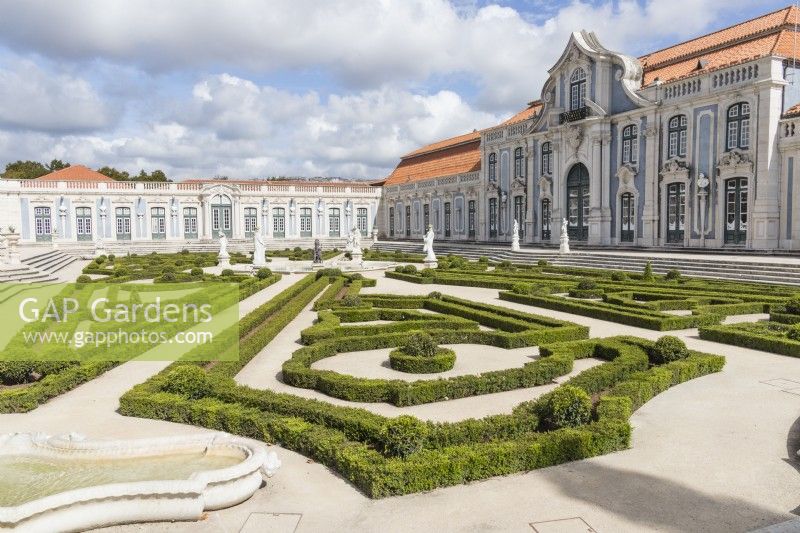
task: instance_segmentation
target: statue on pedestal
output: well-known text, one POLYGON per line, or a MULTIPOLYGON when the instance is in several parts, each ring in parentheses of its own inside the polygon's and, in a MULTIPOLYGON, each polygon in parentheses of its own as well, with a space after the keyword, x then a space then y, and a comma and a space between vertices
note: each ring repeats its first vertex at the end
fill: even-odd
POLYGON ((562 221, 561 231, 560 238, 560 244, 559 253, 570 253, 569 243, 568 228, 568 222, 565 217, 562 221))
POLYGON ((437 264, 437 259, 434 252, 433 247, 433 243, 435 235, 433 230, 433 226, 429 225, 426 233, 424 237, 424 242, 423 251, 426 252, 426 256, 424 260, 425 267, 434 268, 437 264))
POLYGON ((362 257, 361 240, 360 230, 354 225, 351 231, 352 241, 352 247, 351 254, 353 261, 360 261, 362 257))
POLYGON ((253 239, 254 244, 253 267, 262 267, 266 265, 265 250, 265 243, 264 238, 261 232, 261 228, 257 226, 254 230, 253 239))
POLYGON ((227 243, 228 245, 227 237, 224 233, 220 231, 218 235, 219 235, 220 245, 220 250, 218 254, 218 266, 223 267, 230 267, 230 256, 227 250, 227 243))
POLYGON ((518 220, 514 219, 512 235, 512 243, 511 245, 512 251, 520 251, 519 232, 519 227, 518 220))
POLYGON ((321 245, 319 239, 315 239, 314 244, 313 264, 318 265, 323 264, 322 255, 321 245))

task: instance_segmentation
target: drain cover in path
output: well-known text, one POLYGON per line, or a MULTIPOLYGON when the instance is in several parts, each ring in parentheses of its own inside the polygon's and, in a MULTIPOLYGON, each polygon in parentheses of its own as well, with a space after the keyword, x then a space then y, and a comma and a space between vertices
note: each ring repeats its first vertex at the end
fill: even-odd
POLYGON ((262 513, 252 513, 245 522, 239 533, 261 533, 265 532, 276 533, 293 533, 296 529, 302 516, 301 514, 289 513, 262 513))
POLYGON ((536 533, 598 533, 580 517, 574 518, 537 522, 530 524, 533 529, 536 533))

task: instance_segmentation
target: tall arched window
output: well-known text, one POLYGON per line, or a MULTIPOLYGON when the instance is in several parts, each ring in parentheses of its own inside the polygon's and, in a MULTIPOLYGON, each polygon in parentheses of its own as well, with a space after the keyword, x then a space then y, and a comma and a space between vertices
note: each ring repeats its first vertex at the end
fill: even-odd
POLYGON ((494 153, 489 154, 488 165, 488 177, 489 181, 496 181, 496 172, 497 158, 496 153, 492 152, 494 153))
POLYGON ((746 102, 740 102, 729 107, 727 115, 727 151, 735 148, 744 150, 749 148, 750 105, 746 102))
POLYGON ((668 157, 686 157, 687 135, 687 119, 686 115, 680 115, 670 118, 668 125, 668 157))
POLYGON ((551 205, 549 199, 546 198, 541 201, 541 238, 544 242, 551 239, 551 205))
POLYGON ((622 139, 622 164, 635 164, 638 160, 638 153, 639 149, 638 142, 638 128, 634 125, 630 125, 623 128, 622 139))
POLYGON ((576 110, 585 107, 586 89, 586 74, 583 68, 578 67, 572 74, 570 80, 570 110, 576 110))
POLYGON ((543 175, 552 175, 552 146, 550 142, 546 142, 542 144, 541 151, 541 171, 543 175))
POLYGON ((514 152, 514 169, 516 178, 521 178, 525 176, 524 168, 524 164, 523 151, 521 147, 517 147, 514 152))

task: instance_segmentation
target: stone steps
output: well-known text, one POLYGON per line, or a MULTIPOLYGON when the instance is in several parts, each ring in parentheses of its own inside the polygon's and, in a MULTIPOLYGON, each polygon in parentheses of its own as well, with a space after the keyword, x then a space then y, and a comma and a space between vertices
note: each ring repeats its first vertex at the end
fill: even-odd
POLYGON ((70 264, 78 260, 77 256, 71 253, 65 252, 60 249, 50 250, 50 251, 35 255, 22 259, 22 263, 40 271, 51 273, 58 272, 70 264))
MULTIPOLYGON (((644 253, 640 255, 622 254, 592 253, 577 251, 567 255, 562 255, 553 250, 542 249, 513 252, 508 247, 459 245, 450 243, 443 243, 435 247, 437 254, 457 254, 473 260, 485 255, 494 261, 507 260, 523 264, 533 264, 542 258, 557 266, 605 269, 633 272, 641 272, 649 259, 655 273, 663 274, 671 269, 677 269, 684 275, 696 277, 792 285, 800 286, 800 265, 751 261, 747 262, 693 257, 653 257, 644 253)), ((422 247, 421 243, 404 242, 376 243, 375 248, 386 251, 399 250, 414 253, 421 253, 422 247)))
MULTIPOLYGON (((219 241, 215 239, 203 239, 190 241, 126 241, 108 240, 104 241, 105 254, 125 255, 132 252, 141 255, 153 253, 176 253, 185 249, 191 252, 215 252, 219 250, 219 241)), ((280 250, 298 247, 305 249, 314 249, 314 238, 288 240, 278 239, 266 239, 265 246, 267 250, 280 250)), ((84 255, 92 255, 94 251, 93 243, 59 243, 60 250, 79 256, 84 255)), ((228 239, 228 251, 249 252, 253 250, 253 243, 251 239, 228 239)), ((344 249, 346 242, 346 238, 319 238, 323 249, 330 249, 335 248, 344 249)), ((38 245, 27 245, 27 247, 38 247, 38 245)), ((51 250, 48 244, 47 251, 51 250)), ((364 240, 364 246, 368 245, 364 240)))

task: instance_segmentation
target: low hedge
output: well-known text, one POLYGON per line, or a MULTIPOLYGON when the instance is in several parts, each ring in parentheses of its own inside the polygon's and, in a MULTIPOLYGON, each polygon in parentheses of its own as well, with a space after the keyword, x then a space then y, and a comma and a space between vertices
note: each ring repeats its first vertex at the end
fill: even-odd
POLYGON ((661 331, 683 329, 719 323, 724 316, 711 313, 687 316, 674 316, 661 313, 644 308, 638 309, 616 306, 603 302, 592 302, 578 301, 557 297, 542 295, 522 295, 504 291, 499 294, 500 299, 564 312, 604 320, 625 324, 632 326, 661 331))
MULTIPOLYGON (((535 429, 541 423, 536 415, 551 399, 553 392, 517 407, 512 415, 498 415, 450 424, 414 423, 404 424, 403 445, 398 447, 397 434, 387 430, 392 420, 360 409, 338 406, 265 390, 261 391, 234 385, 231 380, 209 375, 209 382, 197 384, 208 395, 198 400, 162 391, 171 377, 168 370, 124 394, 119 410, 124 414, 198 425, 282 445, 307 456, 335 470, 369 496, 374 498, 411 493, 544 467, 612 452, 629 447, 631 432, 627 417, 643 402, 670 386, 721 369, 725 358, 692 352, 687 359, 659 367, 636 371, 610 373, 621 377, 602 391, 594 409, 594 421, 577 427, 546 431, 535 429)), ((581 341, 547 347, 545 358, 601 356, 609 360, 607 364, 628 368, 637 356, 645 354, 649 341, 627 337, 581 341)), ((596 379, 574 379, 572 386, 581 388, 602 386, 596 379)))
POLYGON ((763 334, 745 329, 742 324, 735 324, 700 328, 699 333, 701 339, 748 348, 756 350, 794 357, 800 357, 800 342, 784 337, 763 334))
POLYGON ((400 348, 393 350, 389 355, 390 365, 392 369, 403 372, 420 374, 437 373, 451 370, 454 366, 456 359, 456 353, 451 349, 439 347, 433 356, 420 356, 407 354, 400 348))

